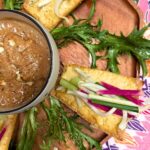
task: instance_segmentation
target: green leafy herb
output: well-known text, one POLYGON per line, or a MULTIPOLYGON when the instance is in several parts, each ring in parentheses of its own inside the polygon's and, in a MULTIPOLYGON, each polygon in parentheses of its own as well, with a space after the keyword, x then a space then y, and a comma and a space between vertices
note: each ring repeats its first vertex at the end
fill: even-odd
POLYGON ((19 138, 19 142, 17 146, 17 150, 32 150, 32 147, 34 143, 35 138, 37 131, 38 124, 36 119, 37 115, 37 108, 33 107, 33 108, 26 112, 25 114, 24 123, 23 121, 23 126, 22 126, 19 138))
POLYGON ((46 106, 43 102, 41 105, 47 116, 47 118, 49 125, 49 129, 48 129, 46 137, 48 137, 48 140, 52 142, 56 140, 65 141, 64 132, 63 134, 64 128, 63 124, 64 124, 62 117, 61 110, 62 112, 62 109, 58 101, 53 98, 51 98, 50 101, 51 106, 50 107, 46 106))
POLYGON ((119 73, 119 68, 118 70, 117 63, 118 65, 117 60, 118 50, 114 49, 109 49, 108 54, 107 58, 108 56, 108 69, 113 72, 118 73, 119 73))
POLYGON ((14 10, 20 10, 22 6, 24 0, 4 0, 4 7, 5 9, 14 10))
POLYGON ((70 133, 69 134, 70 138, 74 140, 75 144, 78 146, 79 150, 85 150, 85 148, 83 144, 84 139, 85 140, 90 144, 91 150, 94 146, 98 150, 102 149, 101 148, 98 142, 93 139, 82 132, 79 124, 75 122, 72 118, 67 116, 66 113, 61 106, 58 100, 53 97, 50 97, 50 99, 51 107, 47 107, 43 102, 42 105, 42 106, 44 110, 46 113, 49 123, 49 129, 46 138, 48 139, 43 141, 43 146, 42 144, 41 149, 46 150, 48 150, 53 142, 53 141, 58 140, 66 142, 65 141, 64 132, 70 133))
POLYGON ((92 58, 92 62, 91 67, 94 68, 96 67, 96 63, 97 59, 108 59, 108 69, 113 72, 118 73, 119 73, 119 70, 117 64, 117 56, 121 55, 122 54, 130 54, 136 58, 139 63, 142 67, 144 77, 147 73, 147 70, 145 60, 150 59, 150 41, 144 38, 143 37, 144 32, 147 30, 148 26, 147 26, 140 30, 134 29, 127 37, 122 34, 119 36, 112 34, 105 30, 101 30, 102 21, 98 21, 97 25, 95 26, 91 25, 90 22, 86 21, 82 21, 82 22, 76 20, 75 18, 75 22, 70 26, 64 26, 56 28, 51 32, 59 47, 61 47, 65 44, 71 41, 76 41, 80 43, 87 49, 90 54, 92 58), (96 56, 96 52, 101 51, 106 49, 107 53, 106 57, 98 57, 96 56), (98 41, 100 42, 94 43, 92 42, 92 40, 98 41))
POLYGON ((87 19, 86 20, 86 21, 90 21, 93 17, 95 12, 96 0, 92 0, 92 6, 90 10, 90 13, 87 19))
POLYGON ((67 42, 73 40, 77 41, 83 45, 85 47, 86 47, 90 54, 91 54, 93 62, 92 63, 92 67, 96 67, 96 57, 95 52, 98 51, 98 47, 99 47, 98 45, 94 45, 90 44, 91 40, 91 38, 95 38, 99 36, 98 35, 96 31, 94 31, 93 26, 86 22, 85 23, 79 24, 74 24, 68 27, 65 27, 65 26, 57 28, 52 31, 52 34, 54 38, 57 42, 59 47, 60 47, 66 43, 67 42))

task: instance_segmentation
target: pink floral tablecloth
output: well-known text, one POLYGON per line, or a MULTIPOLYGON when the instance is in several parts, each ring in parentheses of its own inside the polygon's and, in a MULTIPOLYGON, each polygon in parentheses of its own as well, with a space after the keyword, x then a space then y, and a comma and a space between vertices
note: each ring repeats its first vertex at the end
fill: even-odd
MULTIPOLYGON (((150 110, 141 115, 136 119, 133 120, 128 123, 128 126, 126 131, 125 138, 123 141, 119 141, 113 138, 112 138, 107 142, 103 145, 103 150, 150 150, 150 110)), ((144 15, 144 19, 146 23, 150 23, 150 0, 134 0, 140 8, 142 11, 144 15)), ((150 98, 150 78, 148 77, 142 78, 140 79, 144 81, 144 85, 143 88, 144 94, 143 98, 146 99, 150 98)), ((150 104, 150 99, 148 103, 150 104)))

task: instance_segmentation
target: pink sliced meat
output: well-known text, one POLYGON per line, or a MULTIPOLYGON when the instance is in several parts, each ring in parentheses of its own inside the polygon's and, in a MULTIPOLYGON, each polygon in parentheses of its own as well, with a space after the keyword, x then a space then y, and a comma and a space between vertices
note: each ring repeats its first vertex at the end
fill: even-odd
MULTIPOLYGON (((94 23, 95 25, 100 18, 103 22, 102 28, 105 29, 109 30, 109 32, 117 34, 120 34, 122 31, 124 35, 128 35, 133 29, 135 25, 136 16, 132 13, 126 8, 124 9, 120 9, 119 5, 121 4, 120 0, 116 0, 115 5, 114 3, 110 1, 108 6, 108 4, 107 0, 100 0, 96 1, 96 9, 95 14, 92 20, 93 25, 94 23), (114 10, 113 9, 113 14, 116 14, 112 17, 111 11, 114 6, 118 5, 118 9, 114 10), (122 14, 124 14, 124 18, 123 19, 122 14), (126 20, 124 23, 124 19, 126 20), (120 27, 120 23, 121 21, 121 25, 120 27)), ((61 61, 63 65, 74 64, 86 67, 89 67, 90 65, 88 54, 85 48, 84 48, 79 44, 70 43, 67 47, 62 48, 60 51, 60 55, 61 61)), ((136 62, 133 58, 133 57, 127 55, 123 55, 119 57, 118 58, 118 66, 121 74, 127 76, 135 76, 136 70, 136 62)), ((75 12, 75 16, 81 18, 87 18, 89 13, 89 10, 91 6, 91 0, 85 0, 85 1, 81 6, 77 8, 75 12)), ((107 60, 104 60, 100 59, 95 63, 97 64, 97 68, 102 70, 106 70, 107 66, 107 60)), ((98 55, 103 56, 105 52, 99 52, 98 55)), ((125 3, 123 7, 128 7, 125 3)))
POLYGON ((66 46, 60 49, 60 58, 63 65, 74 64, 85 67, 90 67, 89 56, 87 50, 80 44, 76 42, 71 42, 73 43, 70 43, 66 46))
MULTIPOLYGON (((96 63, 98 69, 102 70, 106 70, 107 68, 107 60, 105 59, 98 59, 96 63)), ((99 51, 101 52, 97 52, 96 55, 99 56, 105 56, 106 52, 107 51, 99 51)))

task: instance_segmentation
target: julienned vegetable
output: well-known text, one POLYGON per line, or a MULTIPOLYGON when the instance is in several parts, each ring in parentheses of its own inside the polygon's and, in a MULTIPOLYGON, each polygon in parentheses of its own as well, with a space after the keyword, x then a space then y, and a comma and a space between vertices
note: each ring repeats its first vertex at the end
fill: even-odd
MULTIPOLYGON (((88 94, 87 92, 87 94, 77 90, 77 87, 72 90, 73 91, 72 95, 73 94, 82 98, 90 99, 93 103, 100 104, 105 106, 114 107, 122 110, 126 110, 135 112, 139 112, 139 106, 128 100, 126 100, 120 97, 114 96, 116 97, 112 97, 107 95, 98 95, 95 93, 96 94, 88 94)), ((72 89, 70 85, 74 86, 70 83, 70 82, 64 79, 62 79, 60 80, 61 86, 62 86, 67 89, 70 90, 72 89), (64 83, 66 84, 63 84, 64 83)), ((98 86, 100 86, 95 84, 96 88, 98 86)), ((93 89, 91 88, 93 87, 89 86, 90 88, 88 89, 93 89)), ((82 80, 82 86, 84 85, 82 80)), ((96 90, 94 91, 96 92, 96 90)))
MULTIPOLYGON (((92 102, 92 100, 88 100, 88 103, 92 105, 96 108, 104 111, 107 112, 110 111, 111 108, 103 105, 97 104, 92 102)), ((122 116, 123 113, 122 113, 122 110, 119 109, 116 109, 117 110, 110 114, 116 114, 116 115, 122 116)), ((128 113, 128 117, 131 118, 135 117, 135 115, 137 115, 137 113, 134 113, 132 112, 132 113, 130 112, 128 113), (132 114, 133 113, 133 114, 132 114)))
POLYGON ((77 90, 77 87, 72 84, 66 80, 62 80, 64 79, 60 80, 60 85, 61 85, 66 88, 69 88, 67 89, 74 91, 72 90, 77 90))
POLYGON ((37 117, 37 108, 34 107, 25 113, 25 117, 23 123, 19 136, 19 140, 17 146, 17 150, 32 150, 32 147, 34 143, 35 138, 37 131, 38 126, 37 117))
POLYGON ((112 94, 113 94, 114 91, 116 93, 114 94, 125 95, 123 96, 128 95, 135 95, 139 96, 140 95, 140 91, 138 90, 126 90, 120 89, 112 85, 105 83, 106 82, 102 82, 99 84, 106 88, 110 90, 109 91, 107 90, 103 90, 103 93, 105 91, 107 95, 107 91, 109 95, 109 93, 112 94))
POLYGON ((72 78, 70 81, 66 80, 62 78, 60 82, 63 83, 63 82, 68 84, 63 85, 62 83, 61 86, 65 88, 68 91, 65 91, 69 94, 73 94, 76 98, 77 100, 81 99, 89 106, 95 111, 98 112, 96 109, 100 109, 106 111, 106 114, 112 114, 107 112, 109 111, 111 112, 113 113, 121 115, 122 113, 119 111, 122 110, 127 110, 128 112, 128 116, 137 116, 137 112, 138 113, 142 112, 150 108, 150 105, 144 105, 140 106, 142 101, 137 98, 134 99, 134 102, 132 98, 137 97, 140 93, 140 91, 138 90, 128 90, 120 89, 107 83, 103 82, 101 84, 97 83, 94 83, 91 76, 80 69, 78 68, 74 68, 74 72, 75 71, 78 73, 79 77, 72 78), (105 91, 103 90, 108 90, 108 92, 114 92, 114 94, 117 90, 119 93, 120 91, 119 96, 115 95, 103 94, 100 93, 100 91, 105 91), (71 91, 70 85, 73 85, 75 88, 72 90, 71 91), (114 109, 116 108, 119 109, 119 110, 113 111, 114 109), (112 111, 110 111, 110 108, 114 108, 112 111), (127 95, 129 98, 128 100, 126 97, 127 95))
MULTIPOLYGON (((106 90, 102 90, 97 92, 98 94, 107 95, 112 95, 123 96, 127 99, 138 105, 142 105, 142 103, 143 101, 133 97, 132 95, 128 95, 124 94, 126 95, 120 93, 116 91, 106 90)), ((134 96, 136 96, 135 94, 134 96)), ((138 97, 138 96, 137 95, 137 97, 138 97)))
POLYGON ((2 139, 7 129, 6 127, 3 127, 0 133, 0 141, 2 139))
POLYGON ((102 99, 100 100, 94 99, 90 100, 94 103, 99 104, 106 106, 118 108, 118 109, 123 110, 131 111, 136 112, 137 112, 138 114, 139 110, 138 106, 133 106, 127 105, 123 104, 125 105, 111 102, 102 101, 102 99))
POLYGON ((107 89, 103 90, 101 90, 97 92, 98 94, 113 95, 122 96, 129 100, 138 105, 142 105, 143 100, 140 100, 134 97, 139 97, 140 95, 140 91, 138 90, 126 90, 120 89, 118 88, 103 82, 101 83, 100 84, 107 89))
POLYGON ((101 30, 102 21, 99 21, 96 26, 91 25, 87 20, 81 22, 81 21, 74 18, 74 23, 70 26, 64 26, 56 28, 51 32, 59 47, 61 47, 65 44, 71 41, 76 41, 82 44, 87 50, 90 54, 92 58, 92 62, 91 67, 94 68, 96 67, 96 61, 99 59, 107 59, 108 61, 108 69, 113 72, 118 73, 119 73, 119 70, 117 64, 117 57, 122 54, 130 54, 135 57, 141 66, 143 71, 143 73, 144 77, 147 73, 147 69, 146 65, 145 60, 150 59, 150 41, 146 39, 142 38, 144 33, 148 28, 148 26, 147 26, 140 30, 134 29, 127 37, 122 34, 119 36, 112 34, 105 30, 101 30), (98 57, 96 56, 96 52, 104 50, 104 48, 107 52, 107 55, 104 57, 98 57), (95 44, 92 43, 92 38, 100 42, 95 44))
POLYGON ((92 77, 87 73, 78 68, 74 68, 74 72, 75 70, 77 72, 79 76, 71 79, 69 81, 63 78, 60 80, 61 86, 62 87, 66 89, 65 91, 63 88, 63 92, 65 92, 74 96, 75 96, 79 109, 83 109, 81 108, 83 102, 94 112, 102 117, 106 117, 114 113, 115 114, 120 115, 122 116, 122 120, 119 125, 119 127, 121 130, 125 129, 128 121, 128 118, 134 117, 141 112, 147 110, 150 106, 140 106, 141 100, 137 99, 139 98, 134 99, 135 96, 139 96, 140 92, 139 90, 128 90, 120 89, 116 87, 109 84, 103 82, 99 84, 100 83, 95 83, 92 81, 92 77), (115 95, 116 92, 119 92, 119 95, 115 95), (102 92, 107 92, 106 94, 102 92), (129 97, 129 99, 126 98, 129 97))
MULTIPOLYGON (((125 129, 128 121, 128 117, 133 117, 137 115, 137 113, 141 112, 142 108, 143 109, 145 108, 141 106, 141 107, 126 99, 113 95, 112 96, 106 95, 99 95, 95 94, 101 89, 105 89, 105 88, 92 82, 91 85, 88 85, 88 83, 86 83, 86 81, 80 80, 76 78, 77 79, 71 79, 70 82, 64 79, 61 79, 61 86, 62 86, 67 90, 66 92, 75 96, 76 98, 79 109, 83 109, 79 106, 83 106, 81 105, 83 104, 78 102, 82 101, 94 112, 102 117, 106 117, 114 113, 122 116, 122 120, 120 124, 119 123, 119 127, 121 130, 125 129), (76 86, 76 88, 72 90, 71 91, 70 85, 76 86), (84 81, 86 84, 86 87, 86 88, 83 85, 84 85, 84 81), (100 110, 104 110, 105 112, 100 111, 100 110), (82 87, 84 87, 84 90, 82 90, 82 87), (65 85, 62 84, 65 83, 65 85), (119 111, 117 110, 118 108, 119 110, 119 111), (122 112, 120 111, 121 109, 122 111, 122 112), (78 88, 80 87, 81 89, 78 88), (86 89, 87 88, 88 86, 88 89, 86 89), (75 90, 76 89, 78 90, 75 90), (84 91, 85 90, 87 91, 84 91), (93 93, 94 92, 96 93, 93 93), (93 94, 90 94, 91 93, 93 94)), ((132 94, 136 91, 133 91, 132 94)), ((136 92, 135 94, 137 94, 136 92)))

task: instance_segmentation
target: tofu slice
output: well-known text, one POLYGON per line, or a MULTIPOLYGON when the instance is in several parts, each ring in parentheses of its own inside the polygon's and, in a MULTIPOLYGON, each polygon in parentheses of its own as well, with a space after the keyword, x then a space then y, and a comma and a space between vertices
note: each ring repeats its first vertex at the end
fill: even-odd
MULTIPOLYGON (((78 105, 76 99, 73 95, 67 94, 64 92, 59 91, 55 91, 55 93, 54 95, 63 103, 71 109, 77 113, 84 119, 90 123, 97 128, 98 128, 110 135, 113 136, 118 139, 123 139, 124 131, 119 129, 118 126, 120 124, 122 117, 114 114, 110 115, 106 117, 102 117, 94 112, 94 111, 90 109, 90 107, 86 105, 82 100, 81 103, 81 109, 78 105)), ((109 72, 95 69, 91 69, 82 67, 79 67, 79 68, 90 76, 94 82, 98 82, 102 81, 110 84, 122 89, 130 89, 134 90, 141 89, 143 82, 138 79, 131 77, 127 77, 109 72)), ((68 81, 74 77, 78 76, 78 74, 74 71, 76 67, 77 66, 67 66, 62 76, 62 78, 68 80, 68 81)))
POLYGON ((6 126, 6 131, 3 136, 1 140, 0 141, 0 150, 8 150, 9 148, 9 146, 11 139, 12 138, 16 123, 17 117, 17 115, 10 115, 6 116, 4 119, 0 119, 1 123, 1 126, 2 124, 5 128, 6 126))
MULTIPOLYGON (((62 19, 56 15, 54 9, 56 5, 56 1, 60 1, 58 0, 25 0, 23 6, 23 7, 25 10, 27 12, 43 24, 46 28, 50 30, 54 28, 62 19)), ((63 0, 59 8, 59 14, 62 16, 66 16, 76 8, 83 0, 63 0)))

